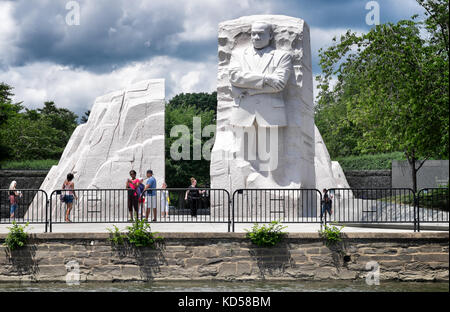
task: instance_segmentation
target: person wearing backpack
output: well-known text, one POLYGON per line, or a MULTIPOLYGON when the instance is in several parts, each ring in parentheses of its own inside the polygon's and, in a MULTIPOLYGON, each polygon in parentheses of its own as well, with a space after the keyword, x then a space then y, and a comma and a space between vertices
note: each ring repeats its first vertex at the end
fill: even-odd
POLYGON ((156 189, 156 180, 153 176, 153 171, 151 170, 147 170, 147 175, 148 179, 145 186, 146 196, 147 194, 146 205, 146 219, 148 222, 148 218, 150 213, 150 209, 153 209, 153 217, 152 221, 156 221, 157 211, 157 202, 156 189))
POLYGON ((145 189, 145 185, 146 179, 141 179, 140 182, 138 189, 137 188, 138 198, 139 212, 139 216, 141 219, 145 218, 145 197, 143 194, 145 189))

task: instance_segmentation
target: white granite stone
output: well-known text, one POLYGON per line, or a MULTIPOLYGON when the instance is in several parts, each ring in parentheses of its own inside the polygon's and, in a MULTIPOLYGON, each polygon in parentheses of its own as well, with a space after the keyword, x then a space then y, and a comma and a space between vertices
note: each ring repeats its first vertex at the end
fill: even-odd
POLYGON ((157 182, 157 187, 160 187, 165 178, 165 124, 164 120, 165 104, 165 90, 164 79, 152 79, 136 83, 123 90, 110 93, 97 98, 93 106, 87 123, 78 126, 72 135, 57 166, 52 167, 40 188, 50 194, 55 190, 60 189, 68 173, 73 173, 75 177, 73 181, 76 189, 124 189, 130 170, 136 170, 138 178, 145 178, 147 169, 152 169, 157 182))
POLYGON ((344 174, 338 162, 332 162, 318 130, 314 124, 313 90, 309 26, 302 19, 279 15, 258 15, 244 17, 219 23, 218 43, 218 55, 219 59, 217 93, 218 102, 216 139, 211 156, 211 188, 225 188, 231 193, 238 188, 310 188, 315 189, 349 187, 344 174), (246 161, 235 156, 241 149, 233 133, 235 128, 240 126, 250 126, 253 116, 258 124, 277 125, 282 129, 282 138, 279 142, 278 167, 275 171, 270 173, 275 180, 268 179, 266 174, 259 172, 246 161), (272 62, 263 54, 260 63, 251 58, 253 53, 258 60, 254 51, 251 38, 252 25, 259 22, 272 25, 273 38, 267 52, 273 54, 272 62), (257 73, 270 74, 270 70, 278 71, 283 83, 280 93, 270 93, 245 96, 240 99, 235 95, 244 90, 251 90, 265 85, 257 73), (233 69, 240 67, 246 75, 235 75, 233 69), (283 60, 286 54, 290 55, 290 69, 283 60), (260 69, 251 63, 262 65, 260 69), (290 76, 285 75, 290 70, 290 76), (282 116, 286 117, 285 123, 282 116))
MULTIPOLYGON (((314 129, 313 92, 309 27, 303 20, 280 15, 260 15, 258 16, 248 16, 225 22, 219 24, 219 58, 217 91, 218 101, 216 138, 211 157, 211 188, 225 188, 231 192, 239 188, 315 188, 314 153, 314 129), (248 162, 236 156, 239 148, 233 138, 232 127, 247 126, 251 123, 251 115, 254 111, 259 126, 279 126, 282 136, 279 142, 278 165, 275 170, 264 173, 247 164, 248 162), (235 90, 241 81, 229 70, 237 66, 244 67, 253 60, 247 56, 254 51, 251 39, 251 28, 257 21, 272 25, 273 35, 267 54, 271 53, 273 57, 262 56, 261 67, 255 66, 243 69, 250 71, 255 69, 263 74, 277 73, 280 81, 277 92, 269 91, 267 95, 261 94, 245 96, 244 101, 238 102, 235 90)), ((265 87, 265 83, 256 76, 256 85, 265 87)))

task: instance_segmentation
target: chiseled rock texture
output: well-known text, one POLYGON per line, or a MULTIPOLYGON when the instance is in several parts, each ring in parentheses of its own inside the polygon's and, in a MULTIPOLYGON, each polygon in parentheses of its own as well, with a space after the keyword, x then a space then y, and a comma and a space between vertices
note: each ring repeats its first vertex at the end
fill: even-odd
POLYGON ((332 188, 350 188, 345 175, 338 161, 332 161, 322 137, 317 127, 314 125, 315 141, 315 157, 314 162, 315 168, 316 184, 316 188, 321 191, 325 188, 327 189, 332 188))
POLYGON ((287 127, 283 127, 284 135, 284 151, 278 155, 277 182, 281 188, 311 188, 315 187, 314 162, 314 126, 313 89, 309 27, 302 19, 279 15, 253 15, 219 23, 218 40, 218 56, 219 60, 218 69, 217 98, 218 97, 216 138, 211 157, 211 187, 216 188, 224 188, 229 191, 247 187, 243 174, 239 170, 239 165, 233 155, 229 157, 233 152, 233 139, 229 122, 234 101, 231 95, 231 87, 228 70, 231 55, 234 50, 252 45, 250 37, 252 22, 262 21, 272 24, 274 35, 271 45, 278 50, 284 50, 291 54, 293 67, 291 75, 283 92, 287 121, 287 127), (232 158, 227 162, 227 157, 232 158))
MULTIPOLYGON (((252 22, 263 21, 273 24, 274 38, 271 45, 277 49, 287 51, 291 54, 293 67, 290 78, 284 90, 284 97, 288 125, 284 129, 284 152, 278 156, 278 163, 281 170, 277 169, 279 188, 318 188, 349 187, 339 163, 331 161, 327 150, 314 123, 313 84, 309 27, 304 20, 297 18, 280 15, 253 15, 219 23, 218 38, 218 72, 217 95, 218 102, 217 113, 217 127, 215 143, 212 151, 210 172, 212 188, 223 188, 231 192, 237 189, 247 187, 240 171, 241 166, 233 155, 233 137, 229 123, 234 101, 231 95, 231 85, 229 81, 228 66, 233 51, 251 45, 250 35, 252 22)), ((271 184, 268 188, 275 187, 271 184)))
POLYGON ((147 169, 152 169, 159 188, 165 177, 165 138, 164 134, 165 92, 164 79, 152 79, 136 83, 123 90, 113 92, 97 98, 91 110, 88 122, 77 127, 71 137, 57 166, 53 166, 39 189, 45 190, 50 195, 53 190, 60 189, 68 173, 72 172, 75 176, 74 181, 76 189, 123 189, 130 170, 135 169, 138 178, 144 178, 147 169))
MULTIPOLYGON (((70 233, 33 234, 27 245, 23 249, 11 252, 4 246, 0 246, 0 282, 17 281, 58 281, 65 282, 69 275, 73 276, 74 262, 79 272, 80 282, 99 281, 195 280, 331 280, 352 280, 365 279, 374 267, 367 267, 367 263, 374 261, 379 264, 380 280, 423 281, 449 281, 449 233, 347 233, 342 243, 333 247, 327 247, 317 233, 291 233, 278 245, 272 248, 261 248, 254 245, 241 233, 163 233, 164 239, 155 249, 126 246, 114 247, 108 240, 109 234, 70 233)), ((4 242, 5 234, 1 234, 0 243, 4 242)))

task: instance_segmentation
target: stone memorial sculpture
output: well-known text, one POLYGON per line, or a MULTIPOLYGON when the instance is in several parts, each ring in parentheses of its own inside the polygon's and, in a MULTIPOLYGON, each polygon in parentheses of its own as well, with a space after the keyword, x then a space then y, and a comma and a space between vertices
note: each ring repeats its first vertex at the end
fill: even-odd
POLYGON ((244 17, 219 24, 218 106, 216 139, 211 156, 211 187, 216 188, 224 188, 230 191, 242 188, 315 188, 314 152, 314 126, 313 93, 309 28, 303 20, 285 16, 271 15, 244 17))
POLYGON ((273 37, 272 25, 264 22, 254 22, 251 27, 251 40, 253 45, 233 54, 229 66, 229 78, 232 88, 232 94, 235 105, 231 114, 230 124, 233 128, 236 139, 240 141, 240 147, 237 154, 241 161, 245 161, 245 148, 248 147, 248 166, 251 173, 247 179, 248 183, 260 177, 257 172, 267 171, 269 179, 265 179, 265 184, 277 185, 276 181, 271 181, 272 175, 278 164, 278 156, 283 136, 282 130, 287 124, 285 105, 283 97, 283 91, 291 74, 292 63, 290 54, 284 51, 274 49, 270 44, 273 37), (264 167, 264 156, 268 146, 269 151, 266 163, 264 167), (249 137, 248 144, 244 144, 245 133, 249 137), (269 142, 275 144, 266 144, 266 134, 270 137, 269 142))
MULTIPOLYGON (((217 94, 218 99, 217 116, 217 127, 214 146, 211 155, 211 187, 227 189, 232 197, 234 191, 241 189, 316 189, 348 186, 339 164, 330 160, 328 153, 314 122, 313 84, 309 27, 302 19, 278 15, 256 15, 223 22, 219 24, 218 41, 219 45, 218 52, 219 60, 217 94)), ((284 207, 284 212, 288 213, 287 209, 292 209, 292 216, 316 216, 318 211, 310 207, 317 207, 318 197, 311 192, 306 203, 300 192, 294 192, 289 195, 278 195, 271 191, 269 200, 273 202, 292 202, 292 207, 284 207), (302 211, 303 207, 314 210, 302 211)), ((250 195, 243 194, 247 206, 269 207, 272 205, 250 195)))
MULTIPOLYGON (((145 178, 147 169, 152 169, 160 187, 165 178, 165 124, 164 120, 165 106, 165 92, 164 79, 152 79, 136 83, 123 90, 113 92, 97 98, 93 106, 87 123, 78 126, 72 135, 57 166, 53 166, 39 189, 45 190, 50 195, 55 190, 60 189, 68 173, 73 173, 76 189, 124 189, 130 170, 136 170, 138 178, 145 178)), ((89 210, 89 202, 100 201, 105 208, 107 203, 103 198, 84 198, 80 197, 79 207, 89 210)), ((88 197, 100 196, 92 191, 88 197)), ((73 213, 84 213, 78 207, 73 213)), ((52 196, 53 201, 59 196, 52 196)), ((126 211, 123 217, 128 217, 126 211)))

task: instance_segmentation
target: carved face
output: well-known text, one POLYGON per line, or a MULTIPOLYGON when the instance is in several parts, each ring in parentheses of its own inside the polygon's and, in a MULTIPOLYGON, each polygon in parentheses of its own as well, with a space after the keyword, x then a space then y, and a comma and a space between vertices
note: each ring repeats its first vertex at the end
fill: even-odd
POLYGON ((252 25, 251 34, 251 38, 253 45, 255 49, 262 49, 266 47, 270 44, 270 40, 272 39, 272 35, 271 26, 268 24, 258 23, 256 23, 252 25))

